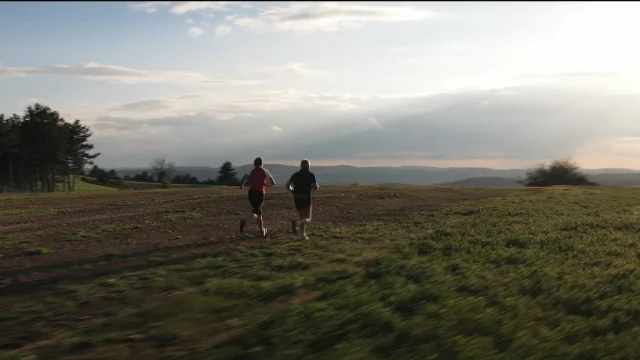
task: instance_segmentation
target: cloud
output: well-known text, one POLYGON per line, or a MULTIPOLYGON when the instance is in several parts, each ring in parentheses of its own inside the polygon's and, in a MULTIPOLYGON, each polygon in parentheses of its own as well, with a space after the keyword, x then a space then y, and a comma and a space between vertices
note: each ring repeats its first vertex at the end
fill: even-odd
POLYGON ((640 86, 640 76, 634 74, 630 74, 611 72, 567 72, 565 73, 540 73, 524 74, 520 79, 521 83, 533 85, 542 84, 561 86, 566 88, 598 90, 608 90, 622 92, 631 92, 636 91, 640 86))
POLYGON ((111 109, 111 111, 130 111, 143 112, 150 111, 165 110, 170 108, 173 106, 173 102, 169 100, 165 99, 151 99, 132 103, 124 104, 117 107, 111 109))
POLYGON ((291 63, 286 65, 278 66, 265 67, 260 70, 256 72, 257 74, 278 75, 287 75, 306 76, 310 76, 327 74, 328 72, 320 70, 307 67, 307 65, 300 63, 291 63))
POLYGON ((442 48, 446 51, 456 52, 468 50, 474 48, 471 44, 463 42, 453 42, 446 45, 442 48))
MULTIPOLYGON (((360 27, 369 22, 395 22, 418 21, 440 15, 420 7, 408 6, 399 6, 394 4, 376 5, 360 3, 325 2, 311 3, 284 2, 282 6, 269 6, 259 9, 256 16, 233 14, 226 18, 237 25, 259 33, 271 31, 294 31, 298 32, 335 31, 345 28, 360 27)), ((193 12, 212 17, 214 12, 228 12, 232 6, 244 9, 255 9, 253 5, 242 2, 220 1, 211 1, 155 2, 151 1, 127 5, 134 11, 144 11, 150 13, 155 13, 162 7, 168 7, 171 14, 182 15, 193 12)), ((216 31, 217 35, 221 36, 229 33, 231 28, 225 25, 220 25, 216 31)), ((189 18, 186 24, 194 24, 193 19, 189 18)))
POLYGON ((169 127, 169 128, 202 125, 216 120, 215 117, 204 116, 197 114, 195 115, 185 116, 178 119, 171 117, 165 117, 146 119, 140 119, 112 116, 105 116, 94 119, 92 127, 96 129, 108 129, 124 131, 134 131, 146 128, 169 127))
POLYGON ((625 157, 640 157, 640 136, 611 136, 609 137, 604 137, 596 139, 586 143, 578 152, 578 156, 585 157, 594 156, 598 156, 602 154, 606 154, 625 157))
POLYGON ((163 70, 144 70, 112 65, 99 64, 93 62, 82 65, 55 65, 36 67, 0 67, 0 78, 4 76, 15 76, 20 77, 42 75, 76 76, 95 81, 103 81, 111 83, 131 84, 150 83, 181 84, 210 84, 221 85, 254 84, 258 81, 225 79, 213 79, 202 73, 187 71, 163 70))
POLYGON ((415 50, 413 47, 407 46, 394 46, 389 48, 389 52, 394 55, 398 55, 405 56, 413 54, 415 50))
MULTIPOLYGON (((256 148, 268 141, 286 138, 288 143, 292 139, 307 139, 316 135, 315 130, 324 128, 329 124, 339 124, 340 131, 347 129, 352 125, 346 123, 351 113, 367 103, 365 98, 349 94, 311 94, 294 90, 246 93, 193 93, 164 98, 142 100, 124 104, 113 104, 102 109, 74 109, 71 113, 91 128, 94 134, 92 140, 102 155, 99 164, 111 166, 129 166, 144 165, 152 158, 162 153, 181 164, 215 164, 226 159, 218 159, 216 154, 236 153, 240 156, 252 156, 265 150, 256 148)), ((273 143, 276 148, 282 145, 273 143)))
POLYGON ((260 154, 273 159, 292 160, 311 154, 317 160, 356 163, 379 159, 379 163, 398 163, 399 159, 413 162, 426 161, 438 162, 442 165, 475 161, 473 166, 508 160, 517 167, 530 166, 537 161, 573 156, 582 159, 590 156, 631 158, 640 152, 640 124, 636 121, 640 109, 640 95, 628 94, 622 95, 607 91, 580 90, 570 87, 559 87, 550 82, 544 85, 511 87, 492 90, 479 90, 442 94, 412 94, 390 95, 338 93, 314 94, 292 89, 238 93, 225 91, 181 94, 172 97, 152 99, 139 99, 126 104, 112 104, 104 108, 84 111, 74 110, 73 115, 94 129, 97 150, 106 155, 99 161, 112 161, 109 166, 130 165, 118 161, 127 161, 144 165, 160 151, 181 164, 210 165, 227 159, 214 158, 210 154, 234 154, 233 162, 260 154))
POLYGON ((177 15, 181 15, 190 12, 199 12, 205 10, 226 10, 227 6, 231 2, 225 1, 183 1, 178 4, 173 6, 170 10, 170 12, 177 15))
POLYGON ((217 36, 223 36, 227 35, 231 33, 232 29, 230 26, 221 25, 217 25, 219 26, 216 26, 215 31, 214 31, 217 36))
POLYGON ((261 9, 259 14, 254 17, 234 15, 227 17, 237 25, 259 33, 271 31, 275 32, 286 31, 306 32, 325 31, 336 31, 346 28, 360 27, 369 22, 397 22, 418 21, 433 17, 435 13, 425 9, 408 6, 402 6, 392 5, 384 6, 365 4, 358 4, 338 2, 324 2, 310 3, 291 3, 287 5, 261 9))
POLYGON ((158 8, 163 7, 169 6, 171 3, 170 1, 150 1, 148 2, 136 3, 132 4, 128 4, 129 8, 135 11, 143 11, 149 13, 153 13, 157 12, 158 8))
POLYGON ((188 29, 188 34, 193 37, 197 37, 203 34, 204 32, 205 31, 201 28, 197 27, 192 27, 188 29))
POLYGON ((368 118, 363 120, 359 120, 358 122, 362 125, 362 130, 370 130, 375 129, 380 130, 384 130, 384 128, 377 118, 371 117, 368 118))
POLYGON ((203 84, 225 85, 244 85, 261 84, 262 82, 263 81, 253 80, 248 80, 228 79, 209 79, 211 80, 207 80, 200 82, 203 84))
POLYGON ((358 108, 366 100, 349 94, 310 94, 294 90, 268 91, 241 94, 213 93, 191 94, 181 95, 160 99, 150 99, 110 106, 106 109, 97 109, 92 113, 82 114, 89 118, 96 118, 103 115, 142 119, 169 116, 175 117, 199 114, 227 119, 251 116, 256 113, 260 113, 264 119, 279 112, 304 111, 315 108, 317 112, 327 111, 336 114, 348 112, 358 108))
POLYGON ((298 144, 294 138, 286 142, 287 148, 268 156, 284 160, 294 160, 296 153, 313 153, 315 158, 327 160, 353 159, 422 160, 454 161, 474 159, 516 159, 524 166, 532 165, 526 161, 590 155, 632 156, 640 152, 640 125, 632 121, 640 107, 640 95, 616 95, 609 93, 547 87, 519 87, 512 90, 507 97, 502 89, 437 95, 414 99, 408 98, 391 103, 380 97, 372 97, 343 120, 344 124, 350 124, 345 131, 323 129, 314 130, 313 140, 298 144), (353 117, 367 112, 368 105, 383 101, 383 105, 373 112, 377 116, 353 121, 353 117))

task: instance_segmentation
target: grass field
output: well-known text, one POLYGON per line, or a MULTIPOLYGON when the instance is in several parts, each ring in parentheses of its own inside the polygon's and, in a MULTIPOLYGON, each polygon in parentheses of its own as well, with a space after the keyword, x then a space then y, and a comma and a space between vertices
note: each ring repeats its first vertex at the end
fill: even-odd
MULTIPOLYGON (((98 184, 95 178, 85 177, 78 177, 78 182, 76 188, 77 191, 99 190, 99 188, 113 190, 141 190, 164 189, 163 184, 156 182, 144 182, 120 180, 113 181, 110 185, 106 186, 98 184), (82 178, 87 179, 87 181, 82 181, 82 178)), ((192 184, 170 184, 169 187, 174 189, 183 188, 214 188, 219 186, 212 185, 192 184)))
MULTIPOLYGON (((75 191, 79 192, 94 191, 117 191, 117 189, 110 187, 104 186, 83 181, 81 176, 77 176, 75 184, 75 191)), ((57 191, 64 191, 64 188, 62 184, 57 184, 57 191)))
POLYGON ((0 197, 0 359, 287 359, 640 359, 640 285, 638 281, 640 192, 634 188, 483 189, 346 187, 321 189, 317 194, 310 241, 300 241, 290 233, 288 220, 293 214, 290 196, 280 189, 268 193, 264 212, 269 232, 268 238, 237 236, 237 221, 246 204, 246 192, 235 189, 179 189, 55 195, 0 197))

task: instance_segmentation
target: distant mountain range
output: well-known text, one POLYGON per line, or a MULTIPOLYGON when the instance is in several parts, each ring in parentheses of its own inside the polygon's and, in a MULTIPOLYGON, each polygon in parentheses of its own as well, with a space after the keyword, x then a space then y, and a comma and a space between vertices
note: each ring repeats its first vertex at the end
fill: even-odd
MULTIPOLYGON (((320 184, 331 185, 430 185, 480 187, 510 187, 521 186, 517 181, 525 176, 526 170, 522 169, 512 169, 504 170, 485 168, 447 168, 410 166, 406 167, 365 167, 343 166, 313 166, 312 170, 316 175, 320 184)), ((627 169, 586 169, 582 171, 593 181, 599 184, 609 186, 640 186, 640 171, 627 169)), ((189 174, 201 180, 214 179, 218 176, 218 168, 210 167, 200 167, 178 166, 175 174, 189 174)), ((276 164, 266 165, 278 183, 283 184, 300 167, 276 164)), ((149 168, 121 168, 115 169, 120 176, 131 176, 149 168)), ((239 176, 249 172, 253 165, 244 165, 236 167, 239 176)))

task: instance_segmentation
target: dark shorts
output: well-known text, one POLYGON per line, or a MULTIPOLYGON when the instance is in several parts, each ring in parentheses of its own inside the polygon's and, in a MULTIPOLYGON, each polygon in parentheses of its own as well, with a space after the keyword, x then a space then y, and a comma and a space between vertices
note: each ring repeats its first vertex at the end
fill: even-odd
POLYGON ((294 203, 297 210, 302 210, 311 209, 312 205, 312 201, 311 196, 310 194, 294 194, 294 203))
POLYGON ((248 198, 252 208, 252 213, 257 215, 261 215, 262 211, 262 206, 264 202, 265 196, 265 194, 258 190, 249 190, 248 194, 248 198))

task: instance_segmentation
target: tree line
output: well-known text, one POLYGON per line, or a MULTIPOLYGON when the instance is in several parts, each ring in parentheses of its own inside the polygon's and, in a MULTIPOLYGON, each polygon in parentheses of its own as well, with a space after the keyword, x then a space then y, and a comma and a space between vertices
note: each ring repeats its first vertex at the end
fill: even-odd
POLYGON ((94 146, 87 141, 92 135, 89 128, 81 124, 79 120, 68 122, 57 112, 46 106, 37 103, 26 107, 22 116, 15 114, 8 117, 0 113, 0 191, 7 189, 14 191, 45 192, 52 192, 58 189, 69 191, 75 190, 75 176, 83 173, 84 168, 101 154, 91 152, 94 146))
POLYGON ((189 174, 174 174, 176 165, 161 158, 154 160, 151 164, 149 170, 130 176, 119 177, 115 170, 103 169, 92 163, 101 154, 92 152, 94 145, 89 142, 92 134, 89 128, 76 119, 70 122, 60 116, 58 112, 43 104, 36 103, 26 107, 22 115, 14 114, 10 116, 0 113, 0 191, 31 192, 76 191, 76 178, 83 176, 93 178, 97 183, 107 184, 118 180, 183 184, 222 185, 238 185, 239 181, 236 171, 231 162, 227 161, 221 167, 217 178, 202 181, 189 174))
POLYGON ((197 185, 217 185, 236 186, 240 184, 237 172, 230 161, 225 161, 220 168, 216 179, 209 178, 202 181, 196 177, 189 174, 175 174, 175 164, 163 158, 158 158, 150 164, 149 169, 133 175, 127 175, 120 177, 114 169, 107 170, 95 165, 87 172, 87 178, 94 179, 96 183, 104 185, 117 185, 119 181, 147 182, 148 183, 174 184, 197 185))
MULTIPOLYGON (((227 185, 232 186, 239 185, 239 180, 237 174, 231 162, 227 161, 220 167, 217 178, 201 181, 197 178, 188 174, 172 176, 175 167, 173 163, 168 162, 164 159, 158 159, 151 163, 149 171, 144 171, 133 176, 118 177, 114 169, 107 171, 96 166, 89 171, 89 176, 94 177, 104 184, 109 181, 120 180, 144 182, 167 182, 175 184, 210 185, 227 185)), ((579 166, 573 162, 566 160, 555 160, 548 164, 541 164, 529 170, 524 178, 518 182, 528 187, 545 187, 557 185, 574 186, 597 186, 598 184, 591 181, 581 172, 579 166)))
MULTIPOLYGON (((239 181, 236 171, 230 161, 223 162, 216 179, 201 180, 189 174, 175 174, 175 164, 160 157, 151 163, 149 170, 130 176, 119 177, 115 170, 106 170, 95 165, 87 171, 85 169, 101 154, 92 152, 94 145, 89 142, 92 132, 77 119, 71 122, 66 121, 59 113, 44 105, 38 103, 25 107, 22 116, 15 114, 8 116, 0 113, 0 193, 6 190, 32 192, 74 191, 76 187, 76 177, 86 176, 103 185, 118 181, 157 182, 164 184, 239 185, 239 181)), ((568 160, 557 160, 548 165, 542 164, 528 171, 521 183, 526 186, 540 187, 558 185, 570 185, 574 186, 597 185, 589 180, 580 170, 576 164, 568 160)))

